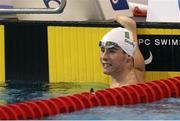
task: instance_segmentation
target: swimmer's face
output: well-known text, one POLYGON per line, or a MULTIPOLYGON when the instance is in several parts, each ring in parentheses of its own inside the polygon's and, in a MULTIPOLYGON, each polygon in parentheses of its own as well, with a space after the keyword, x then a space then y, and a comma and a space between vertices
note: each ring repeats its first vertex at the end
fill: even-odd
POLYGON ((115 75, 113 74, 120 73, 124 68, 125 63, 126 65, 127 59, 127 54, 119 47, 105 48, 107 47, 100 47, 101 49, 100 55, 100 59, 103 69, 104 74, 111 75, 115 75))

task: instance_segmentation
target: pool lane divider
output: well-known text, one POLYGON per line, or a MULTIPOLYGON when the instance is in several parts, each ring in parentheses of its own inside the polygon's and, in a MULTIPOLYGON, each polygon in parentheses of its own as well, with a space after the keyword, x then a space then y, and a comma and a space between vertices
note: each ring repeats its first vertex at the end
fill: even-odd
POLYGON ((7 120, 28 119, 43 119, 44 117, 63 113, 67 113, 75 111, 98 106, 102 106, 123 105, 130 105, 140 103, 146 103, 155 101, 159 100, 163 98, 175 97, 179 97, 180 95, 180 77, 173 77, 175 78, 171 78, 160 80, 155 80, 150 82, 131 85, 114 88, 110 88, 103 90, 99 90, 95 92, 85 92, 78 94, 63 96, 58 97, 56 98, 52 98, 40 100, 36 100, 23 102, 14 104, 9 104, 4 106, 0 106, 0 120, 7 120))

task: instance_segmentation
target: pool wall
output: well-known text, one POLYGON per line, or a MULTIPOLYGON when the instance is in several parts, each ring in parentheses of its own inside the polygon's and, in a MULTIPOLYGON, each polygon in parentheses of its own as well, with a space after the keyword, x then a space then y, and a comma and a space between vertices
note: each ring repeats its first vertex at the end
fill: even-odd
MULTIPOLYGON (((99 53, 98 42, 105 33, 112 28, 120 26, 116 23, 112 22, 105 22, 107 23, 99 22, 55 22, 27 21, 10 22, 6 21, 0 23, 0 82, 4 83, 8 80, 26 80, 24 81, 40 80, 53 83, 60 82, 98 82, 109 83, 110 81, 109 77, 103 74, 102 71, 99 60, 99 53)), ((138 38, 140 42, 140 48, 145 59, 150 58, 150 53, 152 54, 152 58, 146 66, 145 81, 156 80, 180 75, 180 53, 180 24, 162 23, 145 23, 141 22, 137 23, 138 27, 138 38)))
POLYGON ((5 79, 5 58, 4 58, 5 56, 4 53, 5 55, 4 44, 5 46, 4 41, 4 26, 2 25, 0 25, 0 81, 6 80, 5 79))

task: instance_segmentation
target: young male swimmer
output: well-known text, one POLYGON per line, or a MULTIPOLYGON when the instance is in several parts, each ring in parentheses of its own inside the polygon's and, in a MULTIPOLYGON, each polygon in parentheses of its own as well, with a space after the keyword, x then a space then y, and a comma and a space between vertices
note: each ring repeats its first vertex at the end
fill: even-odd
POLYGON ((112 80, 112 84, 111 87, 116 87, 133 84, 139 83, 144 81, 144 76, 145 68, 144 59, 139 49, 137 42, 136 24, 134 20, 130 18, 123 16, 118 16, 117 18, 116 16, 116 21, 120 23, 124 28, 121 27, 115 28, 111 30, 103 36, 102 40, 100 40, 99 45, 101 49, 100 55, 100 59, 103 69, 104 74, 110 75, 112 80))

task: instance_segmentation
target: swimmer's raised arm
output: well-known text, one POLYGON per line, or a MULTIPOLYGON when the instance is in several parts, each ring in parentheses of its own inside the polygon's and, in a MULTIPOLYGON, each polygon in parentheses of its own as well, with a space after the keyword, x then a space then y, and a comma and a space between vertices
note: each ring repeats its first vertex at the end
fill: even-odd
MULTIPOLYGON (((134 54, 134 67, 136 71, 137 77, 142 82, 144 81, 144 77, 145 67, 144 59, 140 51, 138 45, 137 48, 134 54)), ((115 20, 121 25, 125 28, 132 32, 133 40, 134 41, 138 43, 137 35, 137 31, 136 22, 132 19, 128 17, 124 16, 116 16, 115 20)))

